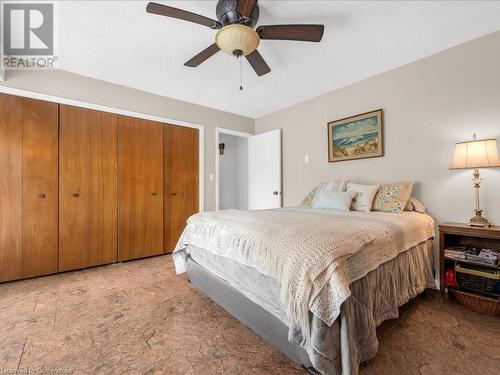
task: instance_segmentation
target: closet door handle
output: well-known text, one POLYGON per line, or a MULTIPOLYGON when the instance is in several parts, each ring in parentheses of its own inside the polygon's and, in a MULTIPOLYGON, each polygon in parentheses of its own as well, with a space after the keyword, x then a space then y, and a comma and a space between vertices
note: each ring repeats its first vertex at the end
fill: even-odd
POLYGON ((45 197, 47 196, 43 193, 41 193, 37 196, 41 199, 47 198, 45 197))
POLYGON ((74 197, 76 198, 79 197, 79 193, 74 193, 73 196, 74 197))
POLYGON ((178 194, 174 192, 175 193, 171 193, 172 196, 176 196, 178 194))
POLYGON ((154 192, 150 194, 153 196, 156 196, 157 194, 158 193, 154 192))

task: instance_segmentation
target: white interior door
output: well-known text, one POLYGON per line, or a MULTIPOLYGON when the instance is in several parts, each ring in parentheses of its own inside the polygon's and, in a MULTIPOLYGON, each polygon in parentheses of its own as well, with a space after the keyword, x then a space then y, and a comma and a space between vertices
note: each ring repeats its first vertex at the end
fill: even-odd
POLYGON ((277 129, 268 132, 249 137, 248 140, 248 206, 250 210, 259 209, 279 208, 282 204, 281 189, 282 191, 281 161, 282 157, 281 152, 281 129, 277 129))

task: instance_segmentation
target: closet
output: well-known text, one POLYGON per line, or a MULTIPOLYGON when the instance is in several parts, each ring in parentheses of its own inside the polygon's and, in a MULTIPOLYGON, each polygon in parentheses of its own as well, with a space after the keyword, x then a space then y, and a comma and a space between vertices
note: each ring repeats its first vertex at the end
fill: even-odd
POLYGON ((189 216, 197 212, 199 207, 199 131, 195 129, 60 104, 0 94, 0 282, 55 273, 168 253, 173 250, 189 216))
POLYGON ((57 243, 58 221, 58 171, 57 167, 58 153, 58 108, 57 104, 29 99, 22 99, 23 105, 23 172, 23 196, 22 277, 29 277, 57 272, 57 265, 58 247, 57 243))
POLYGON ((21 277, 22 257, 22 99, 0 95, 0 240, 2 247, 0 254, 0 281, 21 277))
POLYGON ((0 282, 9 280, 53 273, 58 269, 57 255, 58 205, 57 191, 58 177, 57 162, 58 146, 58 104, 0 94, 0 282))
POLYGON ((163 124, 151 121, 124 116, 120 116, 118 120, 118 130, 119 188, 118 204, 119 210, 118 231, 119 235, 118 244, 118 260, 125 260, 163 254, 163 124))
POLYGON ((59 216, 60 220, 59 237, 59 270, 62 271, 115 262, 117 257, 117 115, 69 106, 60 105, 60 145, 59 166, 60 174, 59 195, 60 207, 59 216))
POLYGON ((165 173, 164 194, 164 210, 165 214, 164 233, 164 249, 167 254, 173 251, 184 228, 186 221, 190 216, 198 211, 199 203, 198 189, 199 183, 199 141, 198 130, 184 127, 169 125, 164 128, 164 170, 169 172, 165 173))

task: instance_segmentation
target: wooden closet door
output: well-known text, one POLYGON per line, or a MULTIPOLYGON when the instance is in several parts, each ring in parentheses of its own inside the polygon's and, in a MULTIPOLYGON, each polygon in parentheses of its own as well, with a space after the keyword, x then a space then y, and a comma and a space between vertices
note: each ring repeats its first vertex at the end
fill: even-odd
POLYGON ((23 216, 22 277, 30 277, 54 273, 58 272, 58 104, 24 98, 22 99, 23 131, 23 216))
POLYGON ((60 202, 59 267, 60 271, 87 267, 115 262, 117 258, 117 116, 113 114, 62 105, 60 109, 60 202))
POLYGON ((0 94, 0 282, 20 278, 22 273, 22 98, 0 94))
POLYGON ((164 209, 165 215, 164 238, 164 246, 165 252, 169 253, 173 251, 185 226, 187 220, 190 216, 199 211, 199 130, 190 128, 170 125, 164 127, 164 167, 165 175, 164 194, 165 200, 164 209))
POLYGON ((119 116, 118 122, 119 126, 118 134, 119 184, 118 256, 120 260, 134 259, 163 253, 163 125, 155 122, 123 116, 119 116))

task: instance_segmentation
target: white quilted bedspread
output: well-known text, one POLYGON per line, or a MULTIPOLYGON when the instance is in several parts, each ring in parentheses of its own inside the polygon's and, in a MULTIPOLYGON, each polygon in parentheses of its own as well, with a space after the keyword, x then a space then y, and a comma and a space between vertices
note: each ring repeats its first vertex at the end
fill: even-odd
POLYGON ((243 264, 257 268, 261 273, 275 278, 281 285, 281 298, 291 324, 299 327, 306 335, 309 331, 309 314, 310 310, 330 327, 339 315, 341 305, 350 295, 349 285, 400 253, 434 236, 434 222, 429 216, 413 212, 393 213, 371 212, 346 212, 312 209, 308 206, 270 210, 247 211, 231 210, 201 213, 191 216, 173 255, 177 273, 185 272, 185 262, 179 251, 189 245, 200 247, 221 256, 233 259, 243 264))

